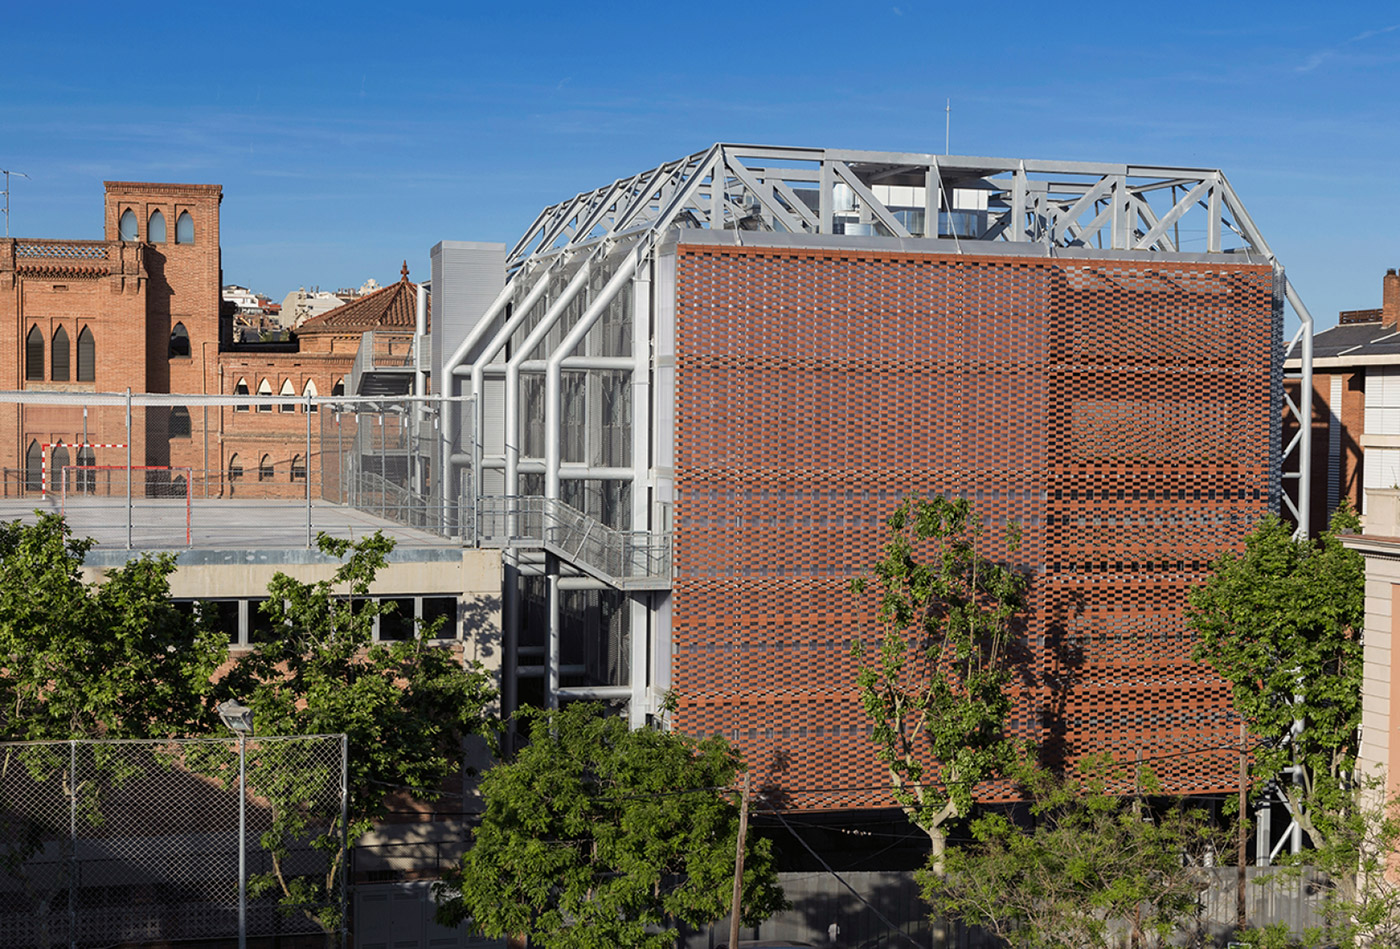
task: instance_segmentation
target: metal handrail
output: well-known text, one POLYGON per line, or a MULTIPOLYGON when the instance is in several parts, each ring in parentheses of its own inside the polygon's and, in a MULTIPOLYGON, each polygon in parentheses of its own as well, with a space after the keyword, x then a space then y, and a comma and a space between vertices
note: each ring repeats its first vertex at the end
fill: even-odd
POLYGON ((548 548, 591 572, 609 578, 619 586, 629 580, 670 579, 672 536, 668 533, 618 531, 560 500, 536 496, 484 496, 478 505, 479 543, 485 547, 535 546, 548 548))

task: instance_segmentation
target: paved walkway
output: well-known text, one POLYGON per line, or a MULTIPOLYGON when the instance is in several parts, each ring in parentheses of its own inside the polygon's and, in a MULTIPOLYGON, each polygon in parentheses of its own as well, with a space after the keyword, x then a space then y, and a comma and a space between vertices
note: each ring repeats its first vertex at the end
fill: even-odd
MULTIPOLYGON (((187 509, 183 500, 134 498, 130 529, 131 547, 155 550, 308 547, 308 510, 305 501, 253 499, 216 499, 194 500, 188 510, 189 537, 186 541, 187 509)), ((46 498, 0 499, 0 520, 34 522, 36 509, 65 514, 74 536, 95 538, 100 548, 127 548, 128 528, 125 499, 69 499, 63 511, 53 495, 46 498)), ((321 531, 337 537, 358 538, 381 530, 401 547, 460 547, 460 542, 343 505, 313 500, 310 507, 310 537, 321 531)))

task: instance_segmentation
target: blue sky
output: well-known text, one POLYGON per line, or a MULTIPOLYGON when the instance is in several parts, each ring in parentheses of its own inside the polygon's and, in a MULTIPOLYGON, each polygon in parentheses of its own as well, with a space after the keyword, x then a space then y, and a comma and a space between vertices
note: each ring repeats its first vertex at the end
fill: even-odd
POLYGON ((430 245, 442 239, 513 241, 545 205, 720 141, 938 152, 943 148, 945 98, 952 98, 952 152, 964 154, 1222 167, 1322 326, 1335 322, 1337 310, 1379 306, 1381 274, 1400 260, 1393 220, 1399 205, 1400 9, 1380 4, 1077 3, 940 4, 899 0, 893 4, 477 4, 15 4, 4 11, 5 58, 0 70, 0 165, 32 175, 12 182, 12 233, 17 236, 99 237, 102 179, 221 183, 224 279, 279 297, 299 286, 340 287, 396 279, 402 259, 421 277, 430 245))

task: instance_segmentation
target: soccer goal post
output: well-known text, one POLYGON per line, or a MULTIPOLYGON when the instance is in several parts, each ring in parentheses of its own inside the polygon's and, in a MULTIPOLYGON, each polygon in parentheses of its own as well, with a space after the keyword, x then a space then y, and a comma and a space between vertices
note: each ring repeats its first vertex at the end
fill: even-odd
POLYGON ((187 466, 65 465, 59 471, 60 491, 60 512, 66 514, 70 499, 76 504, 87 499, 126 499, 129 495, 132 501, 169 500, 183 507, 186 546, 191 543, 193 467, 187 466))

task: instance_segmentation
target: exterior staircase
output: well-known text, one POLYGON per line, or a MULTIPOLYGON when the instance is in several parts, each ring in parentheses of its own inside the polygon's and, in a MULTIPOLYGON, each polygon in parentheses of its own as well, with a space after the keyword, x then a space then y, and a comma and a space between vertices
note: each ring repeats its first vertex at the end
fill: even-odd
POLYGON ((671 534, 618 531, 561 501, 539 496, 490 496, 480 498, 478 504, 478 543, 483 547, 544 549, 593 577, 621 590, 662 590, 671 588, 671 534))

